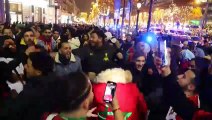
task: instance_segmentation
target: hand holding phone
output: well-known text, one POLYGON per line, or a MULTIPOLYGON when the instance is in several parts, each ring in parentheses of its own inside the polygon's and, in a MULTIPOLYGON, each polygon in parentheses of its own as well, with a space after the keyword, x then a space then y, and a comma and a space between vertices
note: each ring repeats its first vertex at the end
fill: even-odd
POLYGON ((164 49, 163 47, 162 54, 163 54, 162 57, 163 55, 162 60, 162 67, 167 66, 171 63, 168 62, 170 62, 168 54, 167 45, 166 40, 163 41, 163 45, 164 49))
POLYGON ((106 86, 104 95, 103 100, 107 103, 112 103, 114 95, 116 90, 116 86, 117 86, 115 82, 108 81, 106 86))

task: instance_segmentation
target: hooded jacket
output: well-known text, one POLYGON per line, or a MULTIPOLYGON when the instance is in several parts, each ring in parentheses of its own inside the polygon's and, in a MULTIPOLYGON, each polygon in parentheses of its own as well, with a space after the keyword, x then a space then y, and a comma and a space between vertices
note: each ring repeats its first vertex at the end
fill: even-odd
POLYGON ((96 79, 94 86, 93 84, 94 100, 94 105, 98 107, 97 108, 98 120, 102 120, 106 118, 106 120, 114 120, 113 113, 111 109, 107 107, 103 99, 104 94, 107 82, 110 81, 117 83, 116 92, 116 96, 118 100, 120 108, 120 109, 123 113, 124 117, 125 120, 145 120, 147 113, 147 108, 146 103, 144 99, 143 94, 140 93, 136 85, 137 84, 132 83, 132 76, 130 72, 129 71, 125 71, 121 69, 117 68, 113 69, 109 69, 99 74, 96 79))

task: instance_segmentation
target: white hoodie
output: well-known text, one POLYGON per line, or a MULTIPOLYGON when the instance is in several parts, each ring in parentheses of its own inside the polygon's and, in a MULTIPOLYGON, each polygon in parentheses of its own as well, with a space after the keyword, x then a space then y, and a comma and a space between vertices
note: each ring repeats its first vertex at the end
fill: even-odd
POLYGON ((68 41, 70 45, 72 50, 77 49, 79 48, 81 43, 80 42, 79 38, 78 37, 74 37, 76 38, 71 38, 73 39, 69 40, 68 41))

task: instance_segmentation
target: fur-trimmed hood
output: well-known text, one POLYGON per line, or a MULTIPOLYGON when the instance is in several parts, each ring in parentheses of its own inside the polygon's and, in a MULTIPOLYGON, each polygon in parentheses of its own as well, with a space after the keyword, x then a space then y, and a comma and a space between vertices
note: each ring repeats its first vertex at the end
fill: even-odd
MULTIPOLYGON (((61 63, 59 59, 59 53, 56 53, 55 58, 55 62, 57 63, 61 63)), ((72 62, 76 62, 76 59, 73 53, 71 53, 71 56, 70 61, 72 62)))
POLYGON ((126 71, 120 68, 115 68, 111 69, 108 69, 99 73, 94 81, 96 83, 108 83, 106 82, 111 81, 117 83, 131 83, 132 81, 132 75, 130 71, 126 70, 126 71))

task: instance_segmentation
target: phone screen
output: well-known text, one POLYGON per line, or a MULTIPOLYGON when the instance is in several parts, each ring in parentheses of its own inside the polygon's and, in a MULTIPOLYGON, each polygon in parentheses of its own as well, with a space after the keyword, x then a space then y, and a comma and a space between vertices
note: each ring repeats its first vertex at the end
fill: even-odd
POLYGON ((167 44, 166 40, 164 40, 162 44, 162 66, 164 66, 168 65, 168 57, 167 44))
POLYGON ((113 101, 114 94, 116 89, 116 83, 112 82, 107 82, 107 85, 106 86, 104 95, 103 100, 107 103, 109 103, 113 101))

